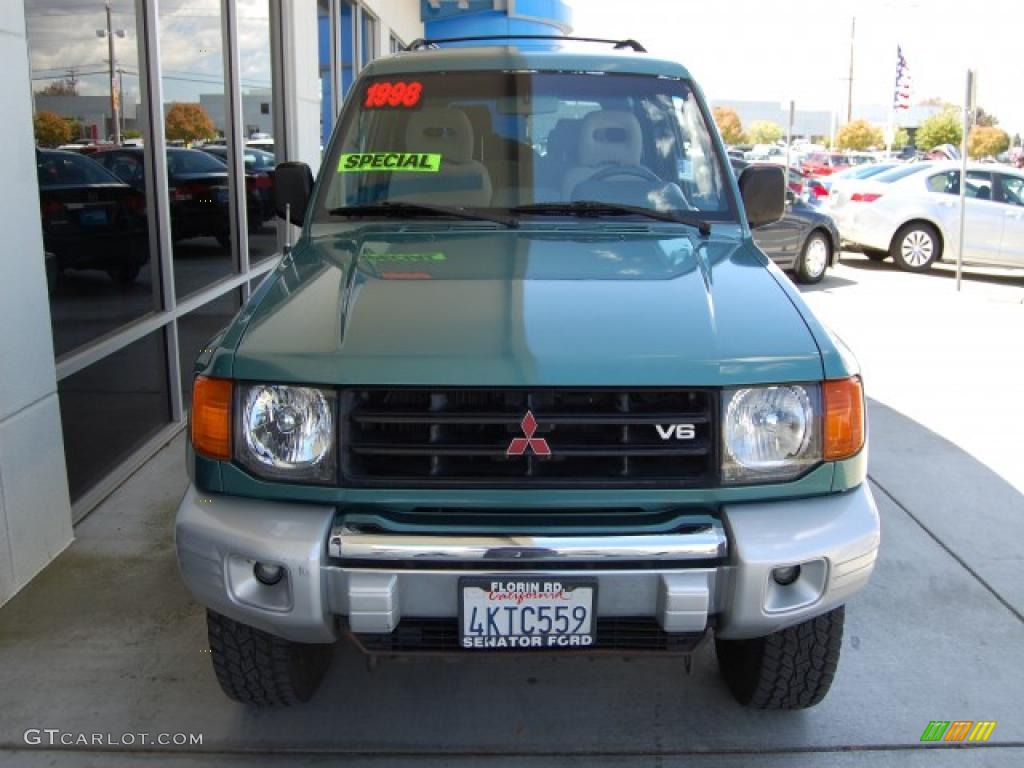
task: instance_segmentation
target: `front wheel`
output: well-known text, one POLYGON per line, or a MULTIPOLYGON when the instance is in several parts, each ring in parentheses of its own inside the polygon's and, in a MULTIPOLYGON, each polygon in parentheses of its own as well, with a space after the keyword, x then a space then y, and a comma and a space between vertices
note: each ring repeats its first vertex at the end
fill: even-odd
POLYGON ((932 225, 922 222, 913 222, 903 226, 896 234, 891 245, 890 252, 896 264, 902 269, 914 272, 921 272, 930 268, 931 264, 941 256, 942 247, 938 233, 932 225))
POLYGON ((308 701, 316 691, 326 672, 334 651, 333 645, 295 643, 207 610, 208 634, 213 665, 219 684, 228 697, 243 703, 266 706, 283 706, 308 701))
POLYGON ((714 639, 721 674, 737 701, 741 704, 761 709, 800 709, 813 706, 823 699, 831 686, 838 663, 844 623, 844 606, 830 612, 764 637, 742 640, 714 639))
POLYGON ((832 256, 832 246, 826 235, 819 231, 815 231, 809 236, 804 244, 796 265, 795 274, 797 282, 804 284, 814 284, 819 282, 823 279, 832 256))

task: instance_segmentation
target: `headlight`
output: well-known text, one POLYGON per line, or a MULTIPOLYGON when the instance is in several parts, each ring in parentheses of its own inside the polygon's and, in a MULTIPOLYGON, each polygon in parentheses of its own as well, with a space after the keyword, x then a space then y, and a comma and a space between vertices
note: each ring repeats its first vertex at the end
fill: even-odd
POLYGON ((335 445, 335 396, 333 392, 314 388, 279 385, 249 385, 240 387, 237 450, 239 461, 256 474, 281 479, 332 481, 336 478, 335 445))
POLYGON ((799 385, 795 384, 731 390, 723 392, 722 461, 724 482, 732 484, 793 479, 822 459, 820 431, 820 392, 817 385, 799 385))

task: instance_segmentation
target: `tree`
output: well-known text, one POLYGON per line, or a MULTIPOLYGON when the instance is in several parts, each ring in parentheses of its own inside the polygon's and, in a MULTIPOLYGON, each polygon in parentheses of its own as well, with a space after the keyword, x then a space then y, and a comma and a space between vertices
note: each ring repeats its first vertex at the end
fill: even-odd
POLYGON ((122 137, 125 139, 136 139, 141 138, 142 135, 140 131, 135 129, 125 129, 122 133, 122 137))
POLYGON ((78 94, 77 89, 77 82, 72 79, 65 79, 63 80, 56 80, 51 82, 43 88, 39 89, 36 93, 40 95, 53 96, 75 96, 78 94))
POLYGON ((73 135, 73 127, 70 121, 56 113, 44 110, 36 113, 33 120, 36 141, 41 146, 55 147, 69 142, 73 135))
POLYGON ((751 123, 748 127, 747 134, 750 142, 761 144, 772 144, 779 140, 783 134, 782 128, 776 123, 771 121, 759 120, 751 123))
POLYGON ((942 144, 952 144, 959 147, 962 137, 962 131, 958 110, 948 108, 922 121, 916 133, 916 146, 926 152, 942 144))
POLYGON ((892 145, 894 149, 901 149, 905 147, 909 144, 910 140, 908 131, 904 128, 901 127, 896 129, 894 136, 892 145))
POLYGON ((170 106, 165 121, 166 138, 170 140, 179 140, 189 143, 202 139, 207 140, 216 137, 216 128, 206 111, 200 104, 175 102, 170 106))
POLYGON ((882 130, 859 118, 839 128, 837 139, 837 145, 840 149, 863 150, 884 145, 884 136, 882 130))
POLYGON ((738 144, 743 143, 744 137, 742 126, 738 113, 733 108, 720 106, 713 109, 713 117, 722 136, 723 141, 729 144, 738 144))
POLYGON ((987 112, 980 106, 976 108, 975 121, 975 125, 985 127, 993 127, 998 125, 999 120, 992 114, 987 112))
POLYGON ((999 127, 978 125, 971 130, 968 137, 968 152, 970 157, 977 159, 997 155, 1009 149, 1009 135, 999 127))

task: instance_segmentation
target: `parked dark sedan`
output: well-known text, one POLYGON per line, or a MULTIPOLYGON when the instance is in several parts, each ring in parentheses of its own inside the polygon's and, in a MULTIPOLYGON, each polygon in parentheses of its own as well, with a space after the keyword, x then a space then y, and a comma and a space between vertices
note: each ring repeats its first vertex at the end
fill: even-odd
MULTIPOLYGON (((225 249, 230 246, 228 205, 229 200, 227 171, 223 163, 206 153, 191 149, 167 148, 167 165, 170 199, 172 238, 176 240, 213 235, 225 249)), ((145 192, 143 148, 121 148, 97 153, 92 157, 115 175, 141 192, 145 192)), ((248 194, 248 214, 251 221, 262 221, 262 207, 257 197, 248 194)))
MULTIPOLYGON (((273 217, 272 186, 274 169, 276 165, 276 160, 273 154, 258 149, 246 148, 244 152, 244 159, 247 190, 249 194, 258 198, 261 210, 261 220, 256 222, 250 221, 250 230, 257 229, 263 222, 273 217)), ((203 151, 215 157, 226 165, 229 151, 225 145, 209 145, 202 147, 203 151)))
MULTIPOLYGON (((839 253, 839 233, 834 221, 818 207, 805 202, 804 197, 787 188, 787 198, 785 214, 779 221, 758 228, 753 231, 754 240, 764 253, 782 269, 792 272, 797 282, 807 284, 821 282, 829 266, 834 265, 839 253)), ((734 171, 737 175, 747 166, 746 162, 733 159, 731 163, 734 171)))
POLYGON ((115 282, 127 284, 133 282, 148 259, 146 206, 144 197, 92 159, 74 152, 37 148, 36 157, 44 245, 53 277, 61 271, 93 269, 106 271, 115 282))

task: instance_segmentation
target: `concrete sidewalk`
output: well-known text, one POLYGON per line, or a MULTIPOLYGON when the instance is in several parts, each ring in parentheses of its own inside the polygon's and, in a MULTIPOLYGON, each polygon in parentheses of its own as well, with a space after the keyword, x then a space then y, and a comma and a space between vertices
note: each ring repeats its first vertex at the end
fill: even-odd
POLYGON ((278 711, 254 711, 227 701, 215 681, 208 658, 203 610, 193 603, 178 579, 171 539, 172 514, 184 488, 183 437, 175 440, 77 529, 78 541, 0 613, 0 765, 136 766, 160 756, 134 747, 62 750, 24 744, 25 730, 53 728, 72 734, 202 733, 202 747, 183 747, 167 765, 242 765, 268 752, 275 765, 321 765, 344 756, 353 765, 545 765, 850 766, 1004 766, 1024 763, 1024 726, 1020 692, 1024 687, 1024 635, 1013 578, 972 549, 974 539, 998 545, 1000 536, 935 514, 961 485, 1021 507, 1021 495, 971 457, 946 455, 941 463, 959 467, 956 478, 935 471, 926 482, 903 483, 890 452, 908 450, 925 462, 936 453, 958 450, 887 408, 872 406, 871 417, 876 446, 871 469, 883 519, 883 550, 871 587, 850 605, 838 679, 825 703, 801 713, 755 712, 737 707, 718 678, 711 647, 700 650, 689 678, 677 659, 543 658, 384 661, 371 670, 362 656, 342 644, 323 689, 308 706, 278 711), (999 723, 987 745, 951 750, 919 743, 924 727, 931 719, 995 719, 999 723))

